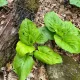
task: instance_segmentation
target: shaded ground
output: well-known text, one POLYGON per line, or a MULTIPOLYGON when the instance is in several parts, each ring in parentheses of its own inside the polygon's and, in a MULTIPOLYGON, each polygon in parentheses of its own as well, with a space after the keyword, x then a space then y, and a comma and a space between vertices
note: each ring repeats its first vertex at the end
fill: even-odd
MULTIPOLYGON (((40 6, 36 15, 34 16, 36 16, 34 21, 37 25, 38 26, 43 26, 44 24, 43 18, 44 18, 45 13, 50 11, 54 11, 64 20, 68 20, 72 22, 79 28, 80 28, 80 8, 78 8, 74 6, 69 5, 69 4, 68 2, 64 3, 64 0, 40 0, 40 6)), ((34 67, 31 74, 30 74, 28 79, 26 80, 48 80, 46 76, 46 71, 43 64, 38 62, 36 62, 34 67)), ((13 9, 12 5, 10 5, 7 7, 5 6, 4 8, 0 8, 0 26, 4 26, 4 29, 9 23, 10 25, 10 15, 13 15, 11 14, 12 12, 12 7, 13 9)), ((3 76, 4 78, 5 79, 1 78, 0 80, 17 80, 17 78, 13 72, 11 65, 12 66, 9 62, 11 61, 9 61, 6 66, 7 67, 2 67, 1 71, 2 69, 4 73, 2 73, 4 74, 0 73, 1 76, 0 77, 3 76)), ((60 53, 61 54, 62 54, 69 55, 65 53, 68 53, 66 52, 61 49, 56 45, 54 46, 54 50, 60 53)), ((70 55, 68 56, 72 56, 75 60, 80 61, 80 56, 78 55, 70 55)), ((1 30, 0 33, 1 35, 1 30)))

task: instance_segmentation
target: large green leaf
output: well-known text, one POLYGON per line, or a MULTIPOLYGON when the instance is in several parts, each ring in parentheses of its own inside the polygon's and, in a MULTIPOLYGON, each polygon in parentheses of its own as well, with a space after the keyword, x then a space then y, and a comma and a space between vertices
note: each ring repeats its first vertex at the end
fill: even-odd
POLYGON ((28 56, 21 57, 17 54, 14 59, 13 64, 13 68, 15 72, 19 77, 19 80, 25 80, 26 78, 29 74, 30 73, 34 63, 34 61, 32 57, 27 55, 28 56))
POLYGON ((8 2, 5 0, 0 0, 0 7, 5 6, 8 2))
POLYGON ((34 57, 43 62, 47 64, 53 65, 52 64, 62 63, 62 59, 60 55, 57 53, 53 51, 53 50, 46 46, 40 46, 37 48, 39 49, 34 52, 34 57))
POLYGON ((33 22, 28 19, 27 19, 23 20, 23 22, 21 24, 19 31, 19 39, 25 44, 30 46, 37 42, 42 43, 46 42, 42 39, 44 39, 42 32, 41 34, 36 27, 36 26, 33 22))
POLYGON ((63 34, 65 34, 69 33, 70 35, 70 33, 76 35, 78 35, 80 32, 78 31, 80 30, 76 28, 75 25, 74 26, 71 22, 67 21, 62 21, 55 12, 49 12, 45 15, 44 20, 45 24, 48 29, 53 32, 57 33, 58 35, 63 36, 63 34))
POLYGON ((55 41, 57 44, 59 46, 63 49, 71 53, 80 53, 80 33, 79 29, 78 29, 70 22, 65 21, 63 25, 59 30, 58 28, 56 32, 57 36, 54 36, 55 41), (67 45, 68 45, 68 46, 67 47, 67 45))
POLYGON ((67 38, 67 36, 63 38, 57 35, 55 35, 54 38, 57 45, 63 49, 71 53, 77 53, 75 54, 80 53, 80 38, 76 36, 71 35, 73 36, 68 36, 67 38))
POLYGON ((80 0, 69 0, 70 4, 75 5, 78 7, 80 7, 80 0))
POLYGON ((57 25, 61 26, 63 22, 57 15, 56 13, 52 11, 53 12, 49 12, 45 14, 44 21, 46 26, 50 31, 55 32, 56 28, 56 24, 57 25))
POLYGON ((46 15, 44 21, 45 19, 45 25, 49 28, 47 29, 52 28, 52 31, 54 31, 56 35, 54 37, 55 41, 57 44, 59 46, 63 49, 71 53, 80 53, 80 30, 79 29, 75 27, 76 26, 71 23, 72 22, 67 21, 63 21, 60 19, 59 18, 54 12, 53 12, 46 13, 49 15, 46 15), (46 20, 49 19, 50 19, 51 17, 51 21, 46 20))
POLYGON ((75 27, 72 23, 68 21, 64 21, 62 25, 57 24, 59 25, 57 25, 55 22, 55 33, 62 37, 68 36, 67 37, 70 35, 80 36, 80 32, 78 28, 75 27))
POLYGON ((19 38, 24 44, 29 45, 33 45, 36 41, 36 40, 40 34, 37 29, 35 24, 31 21, 28 19, 26 19, 22 21, 19 31, 19 38))
POLYGON ((21 56, 23 56, 27 53, 32 53, 35 49, 35 47, 33 46, 28 46, 23 43, 20 41, 19 40, 16 46, 16 52, 21 56))

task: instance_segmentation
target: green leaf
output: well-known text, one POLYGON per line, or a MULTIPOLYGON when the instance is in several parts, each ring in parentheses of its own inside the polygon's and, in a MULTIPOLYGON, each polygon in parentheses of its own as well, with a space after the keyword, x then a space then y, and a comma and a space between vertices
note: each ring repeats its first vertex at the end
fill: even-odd
MULTIPOLYGON (((55 33, 62 37, 70 35, 80 36, 80 32, 78 28, 74 27, 76 26, 74 25, 70 22, 68 21, 64 21, 62 25, 56 24, 55 22, 55 26, 54 30, 55 28, 55 33)), ((54 27, 54 26, 53 25, 53 27, 54 27)))
POLYGON ((47 13, 47 16, 46 14, 44 21, 45 19, 45 24, 49 30, 49 28, 52 28, 52 31, 54 31, 56 35, 54 37, 56 44, 62 48, 63 49, 71 53, 80 53, 80 30, 79 29, 75 27, 76 26, 71 23, 72 22, 67 21, 63 21, 60 19, 59 18, 54 12, 49 12, 51 13, 47 13), (50 20, 48 21, 47 19, 50 19, 51 17, 51 22, 50 20))
POLYGON ((76 54, 80 53, 80 38, 74 35, 64 36, 66 37, 61 37, 57 35, 54 35, 54 38, 57 45, 66 51, 67 51, 71 53, 76 53, 76 54))
POLYGON ((8 2, 5 0, 0 0, 0 7, 5 6, 8 2))
POLYGON ((19 77, 19 80, 25 80, 26 78, 29 74, 30 73, 34 63, 34 61, 32 57, 27 55, 28 56, 21 57, 17 54, 14 59, 13 64, 13 68, 15 72, 19 77))
POLYGON ((43 35, 47 42, 47 40, 53 40, 53 34, 55 34, 51 32, 45 27, 40 27, 39 30, 43 35))
POLYGON ((53 40, 54 39, 53 36, 54 33, 50 32, 46 27, 42 27, 38 28, 38 29, 41 34, 41 38, 37 39, 37 43, 39 44, 43 44, 49 40, 53 40))
POLYGON ((70 4, 75 5, 78 7, 80 7, 80 0, 69 0, 70 4))
POLYGON ((76 53, 76 54, 80 53, 80 33, 79 29, 78 29, 70 22, 65 21, 63 25, 59 30, 58 28, 56 32, 57 36, 54 36, 55 41, 57 45, 61 47, 63 49, 71 53, 76 53))
POLYGON ((27 19, 23 20, 23 21, 20 27, 19 32, 19 38, 21 41, 22 42, 25 44, 30 46, 34 44, 35 43, 39 43, 44 44, 46 41, 46 39, 45 39, 43 34, 37 29, 39 28, 36 28, 36 26, 33 22, 28 19, 27 19))
POLYGON ((52 11, 53 12, 50 12, 46 13, 44 19, 45 25, 51 32, 55 32, 56 26, 57 25, 61 26, 63 22, 57 15, 56 13, 52 11))
POLYGON ((55 12, 48 12, 45 16, 44 21, 47 28, 51 31, 56 33, 61 36, 63 36, 63 34, 66 34, 68 32, 73 34, 78 35, 79 31, 78 33, 79 29, 76 28, 75 25, 74 26, 71 22, 67 21, 62 21, 55 12))
POLYGON ((39 49, 34 52, 34 57, 43 62, 47 64, 53 65, 52 64, 62 63, 62 59, 60 55, 57 53, 53 51, 53 50, 46 46, 40 46, 37 48, 39 49))
POLYGON ((36 27, 36 26, 33 22, 28 19, 26 19, 22 21, 19 31, 19 38, 21 41, 22 42, 27 45, 31 46, 32 45, 36 42, 37 38, 39 38, 40 34, 37 28, 36 27))
POLYGON ((21 56, 23 56, 27 53, 32 53, 35 49, 35 47, 33 46, 28 46, 23 43, 20 41, 19 40, 16 46, 16 52, 21 56))
POLYGON ((36 41, 36 43, 40 44, 44 44, 46 41, 46 40, 43 34, 38 30, 40 34, 37 38, 36 41))

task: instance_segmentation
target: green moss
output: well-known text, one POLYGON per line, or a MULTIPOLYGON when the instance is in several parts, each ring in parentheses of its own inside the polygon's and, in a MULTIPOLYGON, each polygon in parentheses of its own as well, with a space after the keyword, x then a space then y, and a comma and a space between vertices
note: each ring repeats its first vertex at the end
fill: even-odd
POLYGON ((25 0, 25 6, 29 9, 33 11, 37 10, 39 6, 39 0, 25 0))

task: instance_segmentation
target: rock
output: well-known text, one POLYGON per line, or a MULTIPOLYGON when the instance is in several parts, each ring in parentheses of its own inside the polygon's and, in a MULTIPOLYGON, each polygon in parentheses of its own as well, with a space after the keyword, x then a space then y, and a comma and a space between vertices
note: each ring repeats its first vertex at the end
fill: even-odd
POLYGON ((28 1, 25 0, 25 6, 29 8, 27 9, 33 10, 34 11, 38 9, 39 5, 39 0, 26 0, 28 1))
POLYGON ((63 56, 63 63, 61 64, 52 65, 52 66, 47 65, 47 67, 46 67, 49 78, 49 80, 80 80, 80 65, 75 61, 71 58, 67 56, 63 56))

